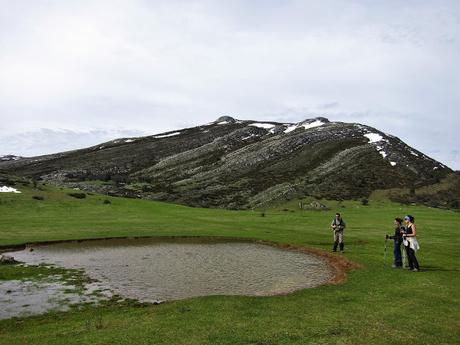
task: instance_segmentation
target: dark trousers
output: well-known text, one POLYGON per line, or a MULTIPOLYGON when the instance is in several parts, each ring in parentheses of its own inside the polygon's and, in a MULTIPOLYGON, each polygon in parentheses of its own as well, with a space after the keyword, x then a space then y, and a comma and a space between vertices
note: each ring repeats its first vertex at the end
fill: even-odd
POLYGON ((419 264, 417 260, 415 255, 415 251, 409 246, 405 246, 405 249, 407 254, 409 267, 412 269, 414 268, 419 269, 419 264))
POLYGON ((394 256, 394 264, 399 267, 402 266, 402 261, 401 246, 400 242, 396 241, 394 241, 394 252, 393 250, 394 256))

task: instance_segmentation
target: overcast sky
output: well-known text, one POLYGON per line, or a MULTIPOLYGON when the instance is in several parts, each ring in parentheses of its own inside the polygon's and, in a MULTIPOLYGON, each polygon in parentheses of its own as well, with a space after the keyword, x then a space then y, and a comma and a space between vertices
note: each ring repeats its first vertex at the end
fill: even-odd
POLYGON ((0 154, 34 155, 87 146, 114 138, 150 134, 206 123, 222 115, 230 115, 241 119, 292 122, 323 115, 332 121, 361 122, 398 136, 412 146, 456 169, 460 169, 460 1, 323 0, 319 1, 256 0, 234 1, 164 1, 130 0, 90 1, 0 0, 0 154))

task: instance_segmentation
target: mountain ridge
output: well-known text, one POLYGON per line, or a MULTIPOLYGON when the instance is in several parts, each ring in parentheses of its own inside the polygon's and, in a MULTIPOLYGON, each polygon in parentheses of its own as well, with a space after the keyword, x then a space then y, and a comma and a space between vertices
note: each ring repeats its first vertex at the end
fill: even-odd
POLYGON ((237 208, 260 207, 276 200, 307 196, 343 199, 366 197, 375 189, 408 188, 424 186, 436 183, 453 171, 441 163, 410 147, 398 138, 369 126, 355 123, 333 122, 324 117, 316 117, 295 123, 283 123, 271 121, 239 120, 230 116, 223 116, 207 124, 140 137, 116 139, 86 148, 42 156, 0 161, 0 172, 41 180, 58 185, 117 195, 175 202, 192 206, 237 208))

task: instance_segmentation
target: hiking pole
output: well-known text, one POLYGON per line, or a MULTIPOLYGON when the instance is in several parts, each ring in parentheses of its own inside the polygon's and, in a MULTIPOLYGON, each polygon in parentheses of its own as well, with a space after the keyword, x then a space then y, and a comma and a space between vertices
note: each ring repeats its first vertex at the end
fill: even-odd
POLYGON ((386 265, 387 251, 387 242, 388 238, 386 237, 385 236, 384 249, 384 262, 386 265))
POLYGON ((404 269, 406 266, 406 252, 405 247, 403 242, 402 245, 402 268, 404 269))

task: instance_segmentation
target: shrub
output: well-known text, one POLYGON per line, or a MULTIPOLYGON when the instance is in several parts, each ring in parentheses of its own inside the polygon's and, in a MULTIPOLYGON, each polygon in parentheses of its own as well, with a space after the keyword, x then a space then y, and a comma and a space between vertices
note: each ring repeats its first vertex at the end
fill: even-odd
POLYGON ((103 202, 103 204, 111 204, 111 201, 107 199, 106 198, 103 202))
POLYGON ((31 197, 36 200, 43 201, 44 199, 44 197, 42 196, 35 195, 31 197))
POLYGON ((369 200, 365 198, 364 197, 361 201, 361 203, 363 206, 367 206, 369 204, 369 200))
POLYGON ((152 192, 154 190, 151 185, 145 184, 143 186, 142 184, 141 190, 142 188, 142 192, 152 192))
POLYGON ((82 199, 86 198, 86 194, 85 193, 77 192, 71 192, 73 193, 68 193, 69 196, 79 199, 82 199))
POLYGON ((128 177, 122 175, 116 174, 118 175, 113 175, 111 176, 111 180, 115 182, 117 184, 122 184, 129 183, 129 181, 128 177))
POLYGON ((455 208, 456 209, 460 208, 460 204, 459 200, 452 200, 449 205, 451 208, 455 208))

